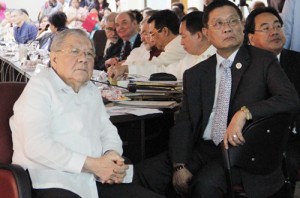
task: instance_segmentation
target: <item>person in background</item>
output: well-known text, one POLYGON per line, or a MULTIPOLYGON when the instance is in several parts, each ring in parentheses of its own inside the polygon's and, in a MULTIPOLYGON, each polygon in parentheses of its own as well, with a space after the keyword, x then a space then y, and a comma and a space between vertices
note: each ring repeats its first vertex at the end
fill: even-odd
POLYGON ((0 22, 2 22, 5 18, 5 14, 4 14, 6 10, 6 3, 4 2, 0 2, 0 22))
POLYGON ((300 32, 300 15, 297 9, 300 8, 300 1, 292 0, 286 0, 281 15, 284 22, 283 27, 284 32, 286 37, 286 42, 284 48, 287 49, 295 51, 300 52, 300 40, 299 36, 300 32))
POLYGON ((111 46, 107 49, 106 54, 103 58, 102 62, 100 64, 96 65, 95 64, 96 69, 104 70, 107 71, 107 68, 114 65, 118 64, 119 62, 123 62, 127 58, 131 51, 133 49, 140 46, 141 42, 141 40, 140 36, 138 32, 138 28, 137 21, 133 13, 129 11, 125 12, 122 12, 117 15, 115 19, 115 23, 116 31, 119 37, 120 38, 116 44, 111 46))
POLYGON ((199 9, 195 7, 189 7, 187 10, 187 14, 188 14, 195 11, 199 11, 199 9))
POLYGON ((93 39, 95 47, 96 53, 95 61, 95 65, 97 65, 101 62, 103 58, 106 54, 107 49, 112 46, 116 44, 119 38, 116 31, 115 24, 115 19, 117 15, 117 13, 113 12, 106 17, 104 17, 104 29, 95 31, 94 36, 93 34, 93 39))
POLYGON ((14 38, 14 31, 13 24, 11 16, 11 10, 7 9, 5 13, 4 12, 5 18, 2 22, 1 20, 1 30, 2 28, 1 36, 1 40, 10 41, 16 40, 14 38))
POLYGON ((49 16, 48 20, 50 25, 49 28, 52 31, 37 39, 39 42, 39 46, 41 49, 45 49, 50 50, 50 48, 52 41, 54 37, 57 33, 62 31, 66 29, 68 29, 66 25, 67 21, 67 17, 65 13, 60 11, 59 11, 49 16))
POLYGON ((58 11, 62 11, 63 7, 63 5, 59 2, 61 1, 53 0, 47 0, 43 5, 41 8, 40 12, 39 13, 38 18, 39 20, 42 16, 47 15, 49 16, 58 11))
POLYGON ((38 30, 36 26, 25 21, 26 19, 23 12, 19 9, 17 10, 13 10, 11 13, 11 19, 14 25, 15 25, 14 30, 14 37, 17 43, 20 44, 26 44, 31 41, 35 40, 36 36, 37 36, 38 30))
POLYGON ((82 28, 82 24, 85 20, 88 14, 88 12, 87 8, 80 7, 79 0, 71 0, 71 6, 68 8, 64 10, 65 15, 66 13, 67 19, 67 26, 70 28, 78 28, 78 29, 82 28))
POLYGON ((104 15, 104 8, 109 7, 109 3, 107 3, 107 0, 94 0, 94 2, 90 5, 90 9, 93 8, 95 8, 98 12, 98 13, 100 20, 101 22, 101 20, 104 15))
MULTIPOLYGON (((177 192, 187 197, 198 198, 222 198, 226 196, 227 188, 221 145, 222 143, 227 150, 229 145, 239 147, 245 142, 242 132, 247 120, 253 120, 283 112, 292 112, 300 108, 300 102, 295 89, 282 69, 274 54, 264 50, 249 46, 243 46, 244 39, 241 10, 231 1, 224 1, 220 2, 214 2, 209 5, 203 15, 203 33, 217 50, 216 54, 185 71, 183 78, 183 95, 182 106, 177 116, 175 124, 170 133, 169 152, 152 159, 146 160, 136 167, 135 182, 156 192, 164 194, 168 186, 173 186, 177 192)), ((272 195, 284 185, 284 178, 280 167, 272 173, 265 175, 255 175, 247 172, 237 167, 232 167, 232 185, 242 183, 248 197, 268 197, 272 195)))
MULTIPOLYGON (((155 43, 154 41, 150 39, 149 32, 149 24, 147 23, 148 19, 152 16, 149 16, 140 22, 140 26, 141 32, 140 30, 141 39, 142 43, 141 46, 134 49, 131 52, 123 64, 124 65, 130 65, 135 64, 136 60, 140 61, 144 60, 145 61, 151 61, 153 57, 157 57, 163 52, 155 47, 155 43)), ((154 11, 153 15, 155 13, 154 11)))
POLYGON ((116 11, 117 13, 122 12, 121 1, 119 0, 115 0, 116 6, 116 11))
POLYGON ((284 5, 286 0, 267 0, 268 6, 271 7, 272 7, 280 13, 282 12, 284 5))
POLYGON ((14 150, 13 157, 13 163, 18 164, 28 171, 32 184, 32 198, 59 198, 63 197, 82 198, 157 198, 162 197, 139 186, 129 183, 123 183, 128 168, 122 156, 122 142, 118 134, 117 128, 110 121, 98 89, 90 80, 92 76, 95 53, 92 41, 84 31, 79 29, 67 29, 56 35, 51 46, 50 59, 50 67, 43 70, 36 76, 31 78, 20 97, 16 102, 13 109, 14 113, 10 120, 14 150))
POLYGON ((250 11, 252 11, 258 8, 262 8, 266 7, 265 3, 261 1, 257 1, 253 2, 253 4, 251 6, 250 11))
MULTIPOLYGON (((281 66, 287 75, 289 79, 295 87, 297 91, 300 97, 300 78, 299 80, 300 72, 300 53, 295 51, 284 49, 283 47, 286 41, 284 33, 282 29, 283 21, 279 14, 275 9, 271 7, 265 8, 259 8, 248 15, 245 25, 245 42, 253 46, 267 50, 274 53, 277 57, 279 61, 281 66)), ((289 137, 288 149, 286 154, 287 156, 289 175, 290 176, 293 189, 294 189, 296 181, 298 177, 298 171, 300 168, 300 113, 299 111, 296 117, 294 129, 290 132, 289 137)))
POLYGON ((154 57, 150 60, 136 60, 134 64, 127 65, 121 64, 122 66, 116 64, 108 73, 111 78, 117 79, 125 74, 125 73, 142 75, 149 78, 151 74, 159 72, 165 72, 166 68, 170 64, 178 62, 187 54, 183 47, 180 43, 179 28, 179 20, 176 14, 173 11, 165 9, 167 10, 161 10, 152 15, 148 20, 149 26, 149 32, 150 40, 155 43, 155 47, 163 52, 157 57, 154 57))
POLYGON ((187 53, 185 57, 178 62, 168 65, 165 71, 174 75, 178 80, 182 80, 184 72, 198 63, 206 59, 215 54, 216 50, 210 43, 202 32, 203 24, 198 22, 202 20, 203 13, 198 11, 193 12, 186 15, 182 18, 179 30, 179 34, 181 37, 181 44, 184 48, 187 53))
POLYGON ((46 34, 50 32, 50 30, 49 25, 50 27, 49 21, 49 17, 47 16, 42 16, 39 21, 38 29, 38 33, 36 39, 37 40, 42 37, 46 34))
POLYGON ((172 3, 171 8, 172 12, 173 10, 174 12, 178 17, 180 21, 181 19, 185 14, 184 9, 184 5, 182 3, 178 2, 174 2, 175 3, 172 3))

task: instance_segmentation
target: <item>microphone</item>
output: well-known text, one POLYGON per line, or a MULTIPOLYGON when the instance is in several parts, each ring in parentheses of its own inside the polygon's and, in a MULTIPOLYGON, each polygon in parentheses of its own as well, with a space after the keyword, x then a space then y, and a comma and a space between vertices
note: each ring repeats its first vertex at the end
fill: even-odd
POLYGON ((91 82, 94 82, 108 85, 109 86, 116 87, 120 88, 125 89, 132 93, 135 93, 137 89, 136 90, 136 85, 134 84, 128 84, 128 85, 127 87, 123 87, 116 85, 112 85, 109 81, 103 82, 105 81, 101 81, 90 79, 91 82))

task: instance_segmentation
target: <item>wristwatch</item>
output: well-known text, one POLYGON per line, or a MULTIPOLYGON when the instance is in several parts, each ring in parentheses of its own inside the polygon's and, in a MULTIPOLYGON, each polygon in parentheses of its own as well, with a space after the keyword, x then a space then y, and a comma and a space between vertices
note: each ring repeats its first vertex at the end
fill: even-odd
POLYGON ((240 110, 244 112, 246 115, 246 120, 251 120, 252 119, 252 115, 248 108, 245 106, 243 106, 243 108, 242 106, 240 110))

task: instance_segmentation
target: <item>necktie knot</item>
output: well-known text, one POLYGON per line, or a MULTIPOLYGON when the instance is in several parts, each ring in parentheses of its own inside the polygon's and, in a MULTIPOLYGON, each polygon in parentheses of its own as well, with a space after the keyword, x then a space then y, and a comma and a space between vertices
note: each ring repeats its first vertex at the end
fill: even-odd
POLYGON ((230 68, 232 63, 230 60, 226 59, 222 61, 221 65, 226 69, 230 68))

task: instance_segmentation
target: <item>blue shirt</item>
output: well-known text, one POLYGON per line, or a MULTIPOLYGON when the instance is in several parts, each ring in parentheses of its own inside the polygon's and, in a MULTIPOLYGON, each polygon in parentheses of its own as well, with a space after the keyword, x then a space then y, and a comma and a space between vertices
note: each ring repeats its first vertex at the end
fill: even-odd
POLYGON ((14 37, 17 43, 20 44, 25 44, 32 40, 35 40, 36 36, 37 36, 38 30, 36 26, 28 23, 24 22, 22 26, 20 27, 14 27, 14 37))

